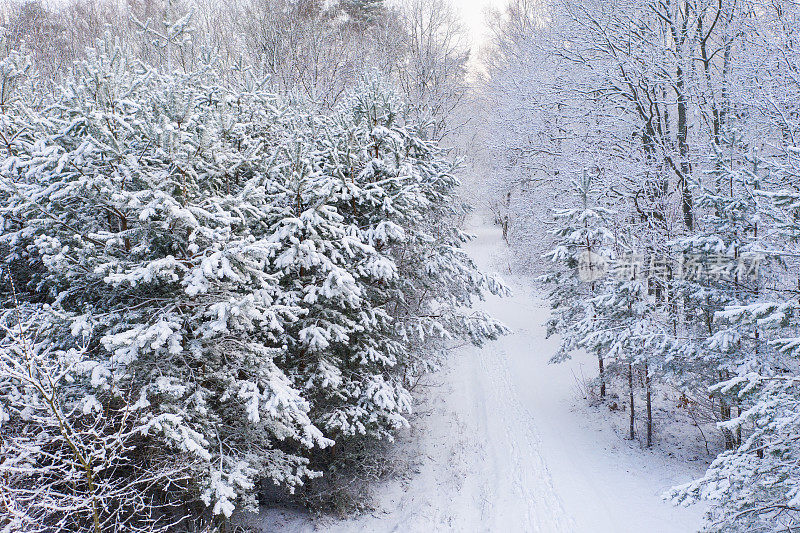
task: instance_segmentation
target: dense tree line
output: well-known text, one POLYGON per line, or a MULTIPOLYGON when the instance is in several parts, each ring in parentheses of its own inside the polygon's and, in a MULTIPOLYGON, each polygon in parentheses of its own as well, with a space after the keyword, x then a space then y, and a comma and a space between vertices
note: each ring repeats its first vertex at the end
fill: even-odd
POLYGON ((456 164, 438 142, 450 111, 440 103, 458 97, 461 62, 451 41, 437 48, 444 27, 428 28, 426 53, 393 55, 398 64, 380 65, 392 23, 407 31, 405 15, 374 1, 344 2, 325 9, 321 1, 240 4, 241 18, 220 18, 210 7, 132 2, 127 12, 102 4, 74 4, 54 13, 28 3, 6 16, 0 60, 0 245, 3 260, 0 307, 0 528, 9 531, 137 531, 226 529, 236 510, 255 509, 262 494, 292 495, 317 506, 342 504, 363 469, 380 459, 380 446, 409 424, 414 386, 459 339, 478 344, 504 333, 504 326, 469 307, 486 292, 503 293, 502 283, 479 272, 460 247, 467 237, 457 229, 466 208, 456 198, 456 164), (433 80, 398 76, 396 68, 413 60, 447 63, 433 80), (222 35, 207 30, 220 20, 232 24, 222 35))
POLYGON ((797 47, 798 9, 794 2, 674 0, 558 1, 546 5, 519 0, 498 16, 485 95, 495 111, 487 120, 493 133, 488 148, 495 174, 494 209, 513 247, 528 266, 544 270, 553 309, 550 331, 563 339, 557 362, 582 349, 598 358, 597 396, 602 400, 609 386, 621 387, 630 418, 629 437, 634 439, 640 417, 645 445, 659 439, 651 408, 654 388, 678 390, 676 408, 693 409, 716 421, 722 446, 704 478, 672 492, 676 501, 710 500, 708 529, 712 531, 789 531, 800 525, 797 466, 800 411, 798 407, 797 315, 798 157, 798 111, 800 51, 797 47), (536 262, 549 249, 547 262, 536 262))
POLYGON ((218 58, 215 68, 220 79, 233 83, 251 75, 268 79, 268 87, 277 94, 293 93, 309 98, 324 108, 332 108, 366 70, 377 69, 392 78, 406 100, 415 102, 420 121, 428 124, 430 134, 439 138, 451 129, 446 121, 463 96, 468 47, 454 7, 445 0, 406 0, 389 4, 381 0, 242 0, 228 3, 203 0, 131 0, 124 2, 100 0, 76 0, 52 5, 33 0, 0 7, 5 49, 25 48, 37 66, 39 93, 49 93, 68 75, 74 61, 83 57, 86 50, 108 31, 125 44, 128 55, 149 65, 190 72, 204 63, 203 55, 210 52, 218 58))

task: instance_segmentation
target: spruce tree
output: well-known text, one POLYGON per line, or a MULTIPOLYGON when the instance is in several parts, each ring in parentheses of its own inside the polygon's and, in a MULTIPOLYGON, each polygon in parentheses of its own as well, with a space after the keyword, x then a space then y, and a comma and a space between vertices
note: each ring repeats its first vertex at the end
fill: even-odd
POLYGON ((271 261, 288 304, 303 310, 287 330, 289 351, 285 360, 298 385, 306 389, 312 404, 312 418, 328 437, 340 443, 349 438, 392 438, 395 430, 407 426, 411 403, 410 385, 419 375, 435 367, 446 350, 446 340, 461 337, 478 344, 504 333, 504 327, 484 314, 464 312, 484 291, 502 293, 506 290, 497 279, 479 273, 460 247, 465 237, 455 227, 455 220, 465 209, 456 200, 455 167, 436 144, 422 139, 414 123, 406 121, 404 106, 380 77, 368 76, 330 116, 293 115, 287 126, 293 133, 280 150, 276 164, 276 183, 271 202, 279 207, 272 230, 277 245, 271 261))
MULTIPOLYGON (((598 204, 598 191, 592 176, 584 171, 582 178, 573 181, 572 190, 576 200, 577 207, 556 210, 553 215, 555 246, 548 256, 555 266, 550 273, 542 277, 541 281, 550 286, 549 298, 552 310, 548 325, 548 336, 558 334, 562 335, 559 350, 552 358, 551 362, 561 362, 571 357, 571 352, 581 346, 584 333, 574 329, 577 323, 590 324, 597 319, 597 312, 591 300, 605 280, 610 263, 614 257, 612 245, 615 237, 607 226, 614 212, 598 204)), ((606 392, 605 362, 603 352, 597 349, 599 376, 599 396, 604 399, 606 392)))
POLYGON ((754 250, 766 255, 760 275, 774 274, 767 285, 760 277, 726 291, 728 304, 714 315, 715 331, 709 338, 708 347, 713 363, 720 371, 711 392, 733 400, 740 406, 737 414, 718 424, 729 436, 741 432, 741 440, 730 443, 729 449, 717 457, 702 478, 673 490, 670 495, 677 501, 708 500, 711 504, 709 514, 711 531, 770 531, 778 524, 787 529, 797 528, 800 523, 798 500, 800 481, 796 466, 800 458, 796 444, 797 435, 800 431, 800 394, 796 364, 800 342, 797 335, 799 309, 796 297, 796 280, 788 276, 791 258, 796 255, 797 238, 800 233, 797 214, 800 207, 800 197, 792 186, 800 174, 795 152, 791 150, 784 161, 758 161, 766 177, 751 171, 731 175, 728 184, 748 185, 750 193, 725 199, 726 217, 721 217, 720 242, 726 246, 754 250), (756 237, 757 224, 770 218, 775 230, 769 237, 756 237), (758 190, 759 181, 788 185, 770 190, 758 190), (736 232, 725 231, 724 219, 734 219, 736 223, 726 227, 736 232), (757 214, 751 207, 758 204, 757 214))

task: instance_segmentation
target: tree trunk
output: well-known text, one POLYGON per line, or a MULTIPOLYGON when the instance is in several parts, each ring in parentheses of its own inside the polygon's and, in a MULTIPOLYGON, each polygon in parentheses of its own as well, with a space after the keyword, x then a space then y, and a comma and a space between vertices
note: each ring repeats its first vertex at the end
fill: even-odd
MULTIPOLYGON (((723 422, 726 422, 731 419, 731 407, 726 403, 724 398, 719 398, 719 415, 723 422)), ((725 439, 725 450, 731 450, 734 448, 735 440, 733 437, 733 432, 727 428, 722 428, 722 435, 725 439)))
POLYGON ((629 392, 630 414, 629 439, 632 440, 635 438, 635 430, 634 426, 635 422, 635 409, 634 400, 633 377, 633 367, 632 362, 629 362, 628 367, 628 378, 629 392))
MULTIPOLYGON (((722 432, 724 437, 725 447, 726 450, 730 450, 734 449, 735 445, 735 441, 733 433, 730 429, 724 428, 723 427, 722 432)), ((727 404, 724 399, 720 398, 720 413, 722 421, 728 421, 731 417, 731 408, 727 404)))
POLYGON ((652 430, 653 426, 652 419, 651 390, 651 382, 647 362, 644 366, 646 393, 647 426, 647 433, 646 444, 649 448, 652 444, 652 430))
MULTIPOLYGON (((735 443, 737 447, 741 446, 742 442, 742 434, 741 425, 737 427, 735 437, 735 443)), ((737 405, 737 416, 741 416, 742 412, 742 409, 740 405, 737 405)))
POLYGON ((601 400, 604 400, 606 395, 606 386, 604 372, 604 360, 602 354, 598 353, 599 374, 600 386, 600 396, 601 400))
MULTIPOLYGON (((731 417, 731 408, 727 403, 724 397, 720 394, 720 409, 719 407, 721 421, 728 421, 731 417)), ((735 441, 733 433, 730 429, 723 428, 721 429, 724 439, 724 445, 726 450, 730 450, 734 449, 735 441)), ((719 381, 721 382, 728 379, 729 377, 728 373, 720 371, 718 375, 719 381)))
POLYGON ((508 244, 509 242, 508 237, 509 221, 509 213, 511 201, 511 192, 509 191, 506 195, 505 202, 505 206, 504 215, 502 219, 502 234, 504 241, 508 244))
POLYGON ((693 201, 688 181, 691 170, 689 159, 687 105, 687 100, 685 92, 685 75, 682 68, 679 66, 676 73, 677 112, 678 116, 677 131, 677 137, 680 160, 680 174, 678 182, 678 186, 681 196, 681 203, 684 225, 688 231, 693 231, 693 201))

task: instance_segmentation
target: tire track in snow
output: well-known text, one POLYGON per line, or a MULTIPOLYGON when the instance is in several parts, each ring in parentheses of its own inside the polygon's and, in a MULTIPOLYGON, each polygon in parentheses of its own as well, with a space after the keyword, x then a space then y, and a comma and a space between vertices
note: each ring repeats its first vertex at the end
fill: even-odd
POLYGON ((486 421, 487 433, 478 436, 487 439, 486 447, 494 453, 491 474, 483 477, 495 479, 495 486, 486 486, 486 492, 493 495, 494 501, 488 506, 494 514, 489 521, 494 525, 489 531, 517 531, 554 533, 574 531, 574 526, 566 513, 553 485, 552 478, 539 449, 540 444, 532 416, 522 405, 511 379, 508 354, 501 340, 471 354, 474 358, 474 373, 483 383, 484 398, 475 398, 492 419, 486 421))

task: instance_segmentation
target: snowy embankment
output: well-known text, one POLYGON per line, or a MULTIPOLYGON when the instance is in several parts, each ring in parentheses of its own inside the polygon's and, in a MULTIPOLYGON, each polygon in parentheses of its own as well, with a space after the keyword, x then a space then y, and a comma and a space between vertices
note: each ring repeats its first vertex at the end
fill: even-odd
MULTIPOLYGON (((439 382, 426 415, 418 419, 403 452, 416 455, 414 472, 406 480, 393 480, 376 488, 376 512, 347 521, 312 521, 304 515, 269 509, 256 519, 261 531, 404 532, 458 531, 463 532, 503 532, 680 533, 696 531, 701 523, 702 508, 676 508, 661 500, 660 494, 672 485, 690 480, 699 471, 620 437, 602 417, 602 411, 587 407, 579 396, 575 376, 595 374, 592 360, 575 360, 559 365, 547 364, 558 343, 545 337, 546 304, 536 297, 528 278, 505 275, 514 295, 503 299, 490 297, 481 306, 514 330, 511 335, 480 348, 466 347, 454 353, 445 370, 434 379, 439 382)), ((467 247, 483 270, 500 270, 504 262, 504 248, 498 229, 482 225, 471 229, 479 237, 467 247)))

